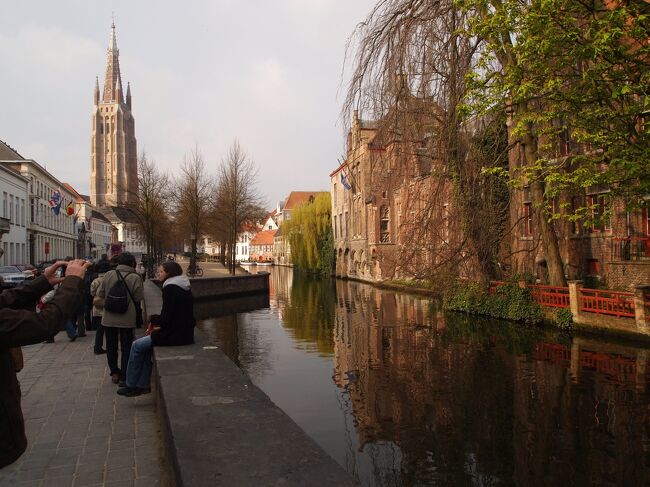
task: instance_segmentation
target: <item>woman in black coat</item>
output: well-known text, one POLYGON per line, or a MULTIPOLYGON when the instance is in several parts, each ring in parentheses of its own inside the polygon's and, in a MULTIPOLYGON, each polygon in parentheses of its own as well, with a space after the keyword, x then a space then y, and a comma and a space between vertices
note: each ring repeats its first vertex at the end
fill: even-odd
POLYGON ((126 375, 126 387, 118 389, 117 393, 124 396, 131 397, 150 392, 150 381, 152 366, 152 351, 154 346, 179 346, 194 343, 194 333, 195 321, 193 313, 193 297, 191 292, 189 279, 183 275, 181 266, 177 263, 168 261, 159 266, 157 278, 162 282, 162 293, 163 301, 161 314, 150 316, 150 323, 154 326, 151 334, 134 341, 131 348, 126 375))

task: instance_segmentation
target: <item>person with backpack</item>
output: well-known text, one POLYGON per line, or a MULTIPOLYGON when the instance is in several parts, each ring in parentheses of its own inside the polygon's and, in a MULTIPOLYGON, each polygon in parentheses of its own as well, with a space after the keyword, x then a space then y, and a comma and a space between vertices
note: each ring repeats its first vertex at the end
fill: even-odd
POLYGON ((136 258, 131 254, 125 252, 118 257, 116 268, 106 273, 97 290, 96 296, 103 299, 102 325, 105 332, 107 359, 113 383, 123 383, 126 377, 126 372, 131 346, 134 339, 134 330, 138 321, 137 310, 144 296, 142 279, 136 272, 136 258), (118 339, 121 354, 120 367, 118 367, 118 339))
POLYGON ((150 325, 147 330, 147 335, 136 340, 132 345, 126 375, 126 386, 117 390, 117 394, 129 397, 133 397, 150 392, 150 382, 152 367, 152 351, 154 347, 165 346, 180 346, 194 343, 194 333, 195 321, 193 309, 193 299, 189 279, 184 275, 181 267, 177 262, 168 261, 161 264, 158 270, 157 277, 162 283, 162 307, 160 315, 151 315, 150 320, 150 325))

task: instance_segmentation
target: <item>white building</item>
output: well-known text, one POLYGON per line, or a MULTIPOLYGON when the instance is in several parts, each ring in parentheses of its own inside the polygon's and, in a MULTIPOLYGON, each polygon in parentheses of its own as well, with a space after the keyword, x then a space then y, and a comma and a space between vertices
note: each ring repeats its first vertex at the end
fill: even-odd
MULTIPOLYGON (((22 201, 18 203, 18 221, 21 213, 26 222, 27 236, 27 248, 25 258, 33 265, 46 260, 61 259, 70 256, 75 257, 77 236, 74 226, 73 215, 66 215, 66 208, 71 202, 74 206, 74 196, 60 181, 34 160, 25 159, 13 149, 0 141, 0 164, 18 172, 28 181, 27 197, 29 201, 25 203, 25 209, 21 210, 22 201), (62 198, 59 215, 54 214, 48 202, 58 189, 62 198)), ((11 210, 11 198, 8 199, 8 215, 11 210)), ((14 197, 14 217, 16 209, 16 202, 14 197)))
POLYGON ((0 211, 0 232, 1 236, 0 251, 0 265, 27 264, 27 218, 26 209, 28 180, 15 171, 4 164, 0 164, 0 193, 2 200, 0 211))
POLYGON ((86 227, 90 235, 90 254, 93 259, 97 259, 101 257, 102 254, 109 254, 113 235, 115 229, 109 220, 101 213, 93 209, 86 223, 86 227))
POLYGON ((119 246, 122 252, 128 252, 132 254, 139 260, 146 251, 146 243, 141 231, 136 215, 128 207, 115 206, 110 207, 105 207, 96 209, 110 222, 113 227, 113 236, 111 246, 119 246))

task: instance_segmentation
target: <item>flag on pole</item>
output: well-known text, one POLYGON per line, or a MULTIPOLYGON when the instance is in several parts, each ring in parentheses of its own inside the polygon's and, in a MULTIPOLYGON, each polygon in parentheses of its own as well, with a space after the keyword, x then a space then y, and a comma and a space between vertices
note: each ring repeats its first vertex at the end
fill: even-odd
POLYGON ((48 202, 54 214, 55 215, 59 215, 61 207, 62 201, 62 199, 61 194, 59 190, 55 190, 48 202))
POLYGON ((71 216, 75 214, 74 206, 72 202, 69 202, 67 206, 66 207, 66 214, 67 216, 71 216))
POLYGON ((339 173, 341 174, 340 179, 342 184, 346 190, 350 190, 351 188, 351 186, 348 181, 347 178, 343 172, 339 173))

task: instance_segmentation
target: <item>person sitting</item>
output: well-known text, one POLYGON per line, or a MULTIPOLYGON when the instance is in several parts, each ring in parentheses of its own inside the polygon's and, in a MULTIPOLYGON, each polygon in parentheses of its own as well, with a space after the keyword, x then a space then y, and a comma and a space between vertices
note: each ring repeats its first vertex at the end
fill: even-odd
POLYGON ((126 386, 117 390, 118 394, 131 397, 150 392, 150 383, 152 367, 152 353, 153 347, 162 346, 180 346, 194 343, 194 333, 195 321, 193 311, 193 297, 191 292, 189 279, 184 275, 181 267, 178 263, 171 261, 166 261, 159 267, 157 277, 162 283, 162 307, 160 315, 151 315, 150 320, 150 334, 134 341, 130 352, 126 376, 126 386))

